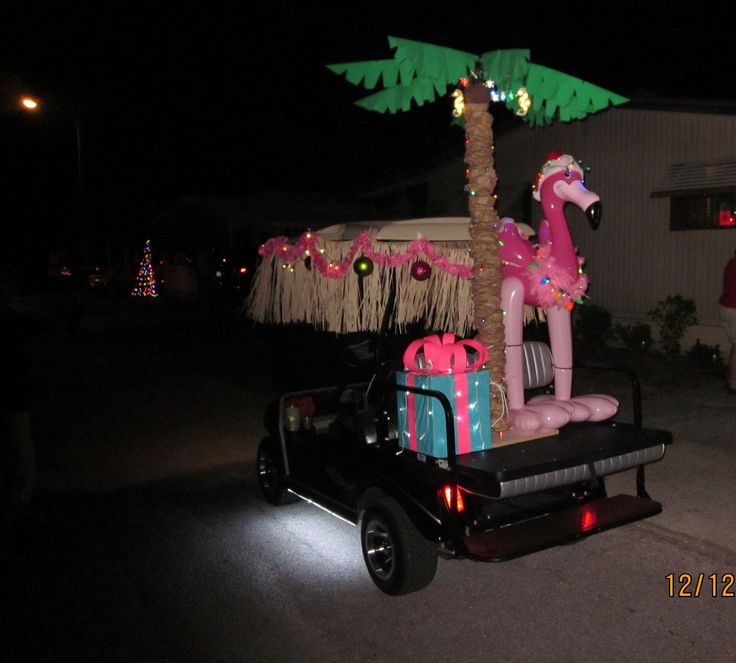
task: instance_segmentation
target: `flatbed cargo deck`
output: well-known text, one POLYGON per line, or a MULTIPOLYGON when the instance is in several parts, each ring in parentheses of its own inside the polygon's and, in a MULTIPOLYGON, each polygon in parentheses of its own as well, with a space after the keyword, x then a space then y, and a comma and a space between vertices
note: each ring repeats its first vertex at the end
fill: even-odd
POLYGON ((494 497, 506 497, 554 487, 578 481, 588 481, 597 476, 603 476, 660 460, 665 454, 665 445, 672 443, 672 435, 666 431, 644 429, 629 424, 612 422, 569 424, 555 435, 455 456, 459 475, 478 484, 487 495, 494 497))

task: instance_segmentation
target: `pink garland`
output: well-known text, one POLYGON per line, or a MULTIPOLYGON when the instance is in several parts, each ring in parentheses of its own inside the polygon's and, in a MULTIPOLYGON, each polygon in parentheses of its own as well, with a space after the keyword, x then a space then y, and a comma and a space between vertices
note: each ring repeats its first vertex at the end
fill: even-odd
MULTIPOLYGON (((284 262, 292 263, 307 256, 311 257, 312 263, 325 277, 338 279, 344 278, 351 267, 359 250, 378 265, 383 267, 396 268, 419 256, 424 256, 436 267, 452 275, 468 279, 473 277, 472 266, 451 262, 436 251, 430 240, 423 238, 411 241, 405 253, 393 255, 382 254, 373 249, 369 231, 362 232, 354 241, 347 256, 339 263, 330 262, 318 247, 316 232, 307 231, 293 245, 289 245, 285 236, 271 238, 259 248, 259 253, 263 258, 276 256, 284 262)), ((530 291, 542 307, 559 306, 572 309, 575 303, 580 303, 589 283, 588 277, 579 269, 577 277, 557 266, 548 246, 537 247, 535 261, 528 266, 528 275, 530 291)), ((585 262, 582 258, 578 258, 579 266, 585 262)))
POLYGON ((423 238, 412 241, 405 253, 393 255, 382 254, 373 249, 369 231, 362 232, 355 240, 347 256, 339 263, 335 264, 327 260, 317 245, 317 233, 310 231, 303 234, 294 245, 289 245, 285 236, 271 238, 259 248, 259 254, 263 257, 278 256, 283 262, 292 263, 308 255, 312 260, 312 264, 327 278, 343 278, 350 268, 358 251, 375 262, 378 266, 395 268, 421 255, 425 256, 434 266, 452 275, 468 279, 472 278, 473 274, 471 266, 451 262, 435 250, 430 240, 423 238))
POLYGON ((555 305, 571 310, 576 303, 581 303, 589 282, 588 278, 582 271, 583 258, 578 258, 579 268, 577 278, 566 270, 557 266, 554 257, 549 256, 550 250, 547 246, 537 248, 536 260, 528 266, 528 275, 530 291, 542 307, 546 308, 555 305))

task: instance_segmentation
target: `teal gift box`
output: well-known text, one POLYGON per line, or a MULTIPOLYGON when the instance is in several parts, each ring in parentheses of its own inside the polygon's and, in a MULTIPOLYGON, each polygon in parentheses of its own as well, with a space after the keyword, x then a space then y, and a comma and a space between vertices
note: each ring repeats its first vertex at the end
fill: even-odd
MULTIPOLYGON (((441 392, 446 396, 451 404, 454 422, 455 448, 457 454, 488 449, 492 447, 490 409, 490 375, 487 369, 446 375, 430 375, 404 371, 397 372, 397 384, 441 392)), ((397 391, 399 446, 436 458, 446 458, 448 445, 444 412, 440 401, 435 397, 408 392, 397 391)))

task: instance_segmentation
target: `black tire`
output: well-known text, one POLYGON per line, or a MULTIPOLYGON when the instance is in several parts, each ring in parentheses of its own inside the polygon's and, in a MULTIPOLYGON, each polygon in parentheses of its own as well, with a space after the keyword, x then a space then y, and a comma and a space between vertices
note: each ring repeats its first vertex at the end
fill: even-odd
POLYGON ((389 595, 402 595, 417 591, 427 586, 435 576, 437 564, 437 546, 422 535, 401 506, 392 498, 385 495, 368 504, 361 521, 361 541, 364 560, 370 576, 379 589, 389 595))
POLYGON ((259 489, 264 499, 271 504, 277 506, 296 502, 299 498, 287 491, 284 485, 284 474, 282 457, 277 442, 272 438, 263 439, 258 447, 256 469, 259 489))

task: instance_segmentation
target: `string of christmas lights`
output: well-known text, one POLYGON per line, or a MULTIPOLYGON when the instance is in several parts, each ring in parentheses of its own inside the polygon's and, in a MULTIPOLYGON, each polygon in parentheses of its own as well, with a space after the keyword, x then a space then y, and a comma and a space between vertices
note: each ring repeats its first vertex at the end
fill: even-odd
MULTIPOLYGON (((514 112, 518 116, 523 117, 528 114, 533 102, 529 92, 526 87, 522 86, 515 92, 508 90, 500 90, 494 80, 482 80, 482 85, 488 89, 489 100, 494 103, 504 102, 511 107, 516 104, 514 112)), ((459 87, 452 92, 453 104, 452 116, 456 118, 462 117, 465 111, 465 100, 463 89, 468 88, 471 84, 480 82, 483 78, 482 74, 471 72, 472 78, 468 77, 461 78, 458 83, 459 87)))
POLYGON ((567 271, 558 267, 555 263, 555 259, 549 255, 549 247, 539 247, 536 252, 536 261, 528 264, 528 274, 530 289, 544 308, 552 306, 564 307, 571 312, 576 304, 581 305, 590 280, 581 269, 585 259, 578 258, 579 265, 577 278, 573 278, 567 271))
POLYGON ((136 280, 136 284, 132 290, 131 295, 137 297, 158 297, 156 286, 156 282, 152 259, 151 243, 149 238, 145 243, 143 255, 136 280))
POLYGON ((373 249, 369 231, 362 232, 354 241, 346 257, 341 261, 336 263, 324 256, 325 250, 317 245, 317 232, 307 231, 292 245, 288 245, 286 237, 281 236, 270 239, 258 249, 262 257, 278 257, 283 263, 285 268, 289 269, 289 264, 302 259, 310 259, 312 267, 317 268, 321 274, 329 278, 343 278, 354 263, 358 250, 363 254, 357 262, 358 268, 353 267, 360 274, 368 275, 372 270, 364 260, 368 259, 383 267, 395 268, 420 256, 425 256, 433 266, 445 272, 469 280, 473 275, 472 268, 468 265, 453 263, 436 251, 431 241, 425 238, 412 241, 404 253, 392 255, 385 255, 373 249))
MULTIPOLYGON (((374 263, 383 267, 396 268, 414 259, 411 272, 414 279, 420 282, 430 278, 432 265, 451 275, 466 279, 473 279, 473 266, 451 262, 436 251, 430 240, 423 238, 412 241, 404 253, 388 255, 377 252, 372 247, 369 230, 361 233, 354 241, 347 255, 343 260, 336 262, 325 256, 325 249, 319 246, 317 232, 309 231, 302 234, 295 243, 289 244, 285 235, 271 238, 259 248, 259 253, 263 258, 276 257, 281 261, 283 269, 294 272, 293 264, 299 260, 305 260, 309 267, 318 269, 323 276, 334 279, 343 279, 351 267, 359 276, 368 277, 374 271, 374 263), (416 260, 420 255, 426 257, 430 261, 416 260)), ((583 273, 582 266, 584 260, 580 258, 577 278, 572 281, 567 273, 556 266, 553 258, 549 257, 549 247, 537 247, 534 261, 528 265, 527 277, 532 291, 537 295, 544 306, 559 306, 572 310, 575 304, 582 304, 588 284, 588 277, 583 273)), ((483 265, 478 268, 479 273, 485 273, 483 265)))

